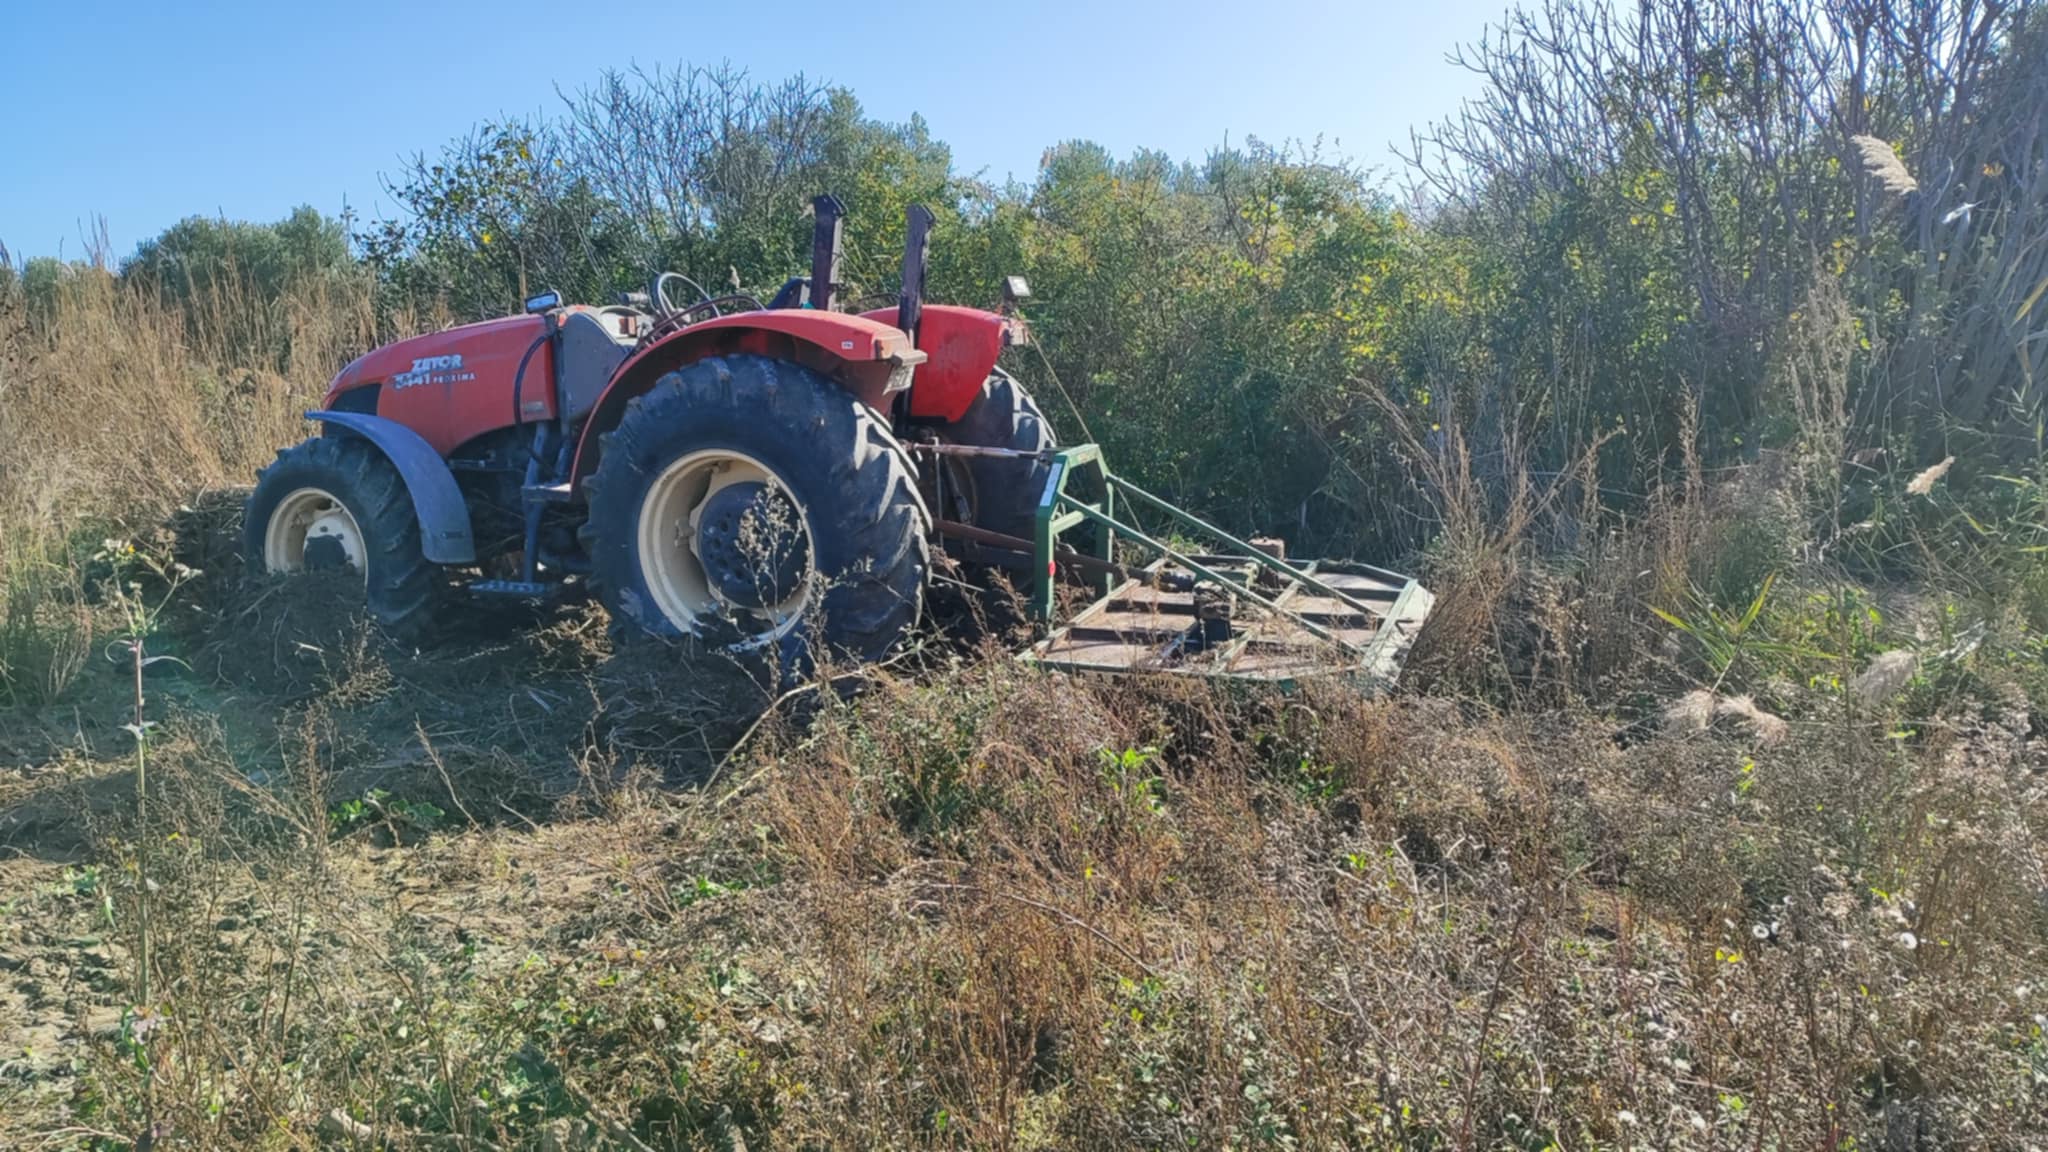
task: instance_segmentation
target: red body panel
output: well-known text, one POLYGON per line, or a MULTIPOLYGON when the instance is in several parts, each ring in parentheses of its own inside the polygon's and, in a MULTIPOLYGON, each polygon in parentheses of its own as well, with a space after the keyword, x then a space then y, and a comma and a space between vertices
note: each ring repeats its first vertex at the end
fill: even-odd
POLYGON ((340 393, 381 382, 376 414, 412 429, 445 457, 475 436, 517 423, 549 420, 555 416, 552 382, 554 375, 552 342, 544 342, 532 355, 515 408, 514 381, 521 359, 549 327, 543 316, 522 315, 462 326, 406 340, 373 351, 346 366, 333 380, 321 407, 331 409, 340 393))
MULTIPOLYGON (((962 418, 996 365, 1001 349, 1013 341, 1013 320, 998 314, 966 307, 926 304, 921 310, 917 343, 928 359, 915 370, 910 401, 911 416, 953 422, 962 418)), ((893 308, 864 313, 867 318, 891 323, 897 314, 893 308)))
MULTIPOLYGON (((914 348, 906 335, 887 322, 895 317, 888 309, 864 315, 797 309, 737 313, 691 325, 635 352, 613 375, 582 433, 573 475, 580 480, 595 464, 594 439, 613 426, 627 401, 649 388, 660 375, 704 356, 746 353, 794 359, 827 374, 871 406, 886 409, 888 395, 910 383, 913 415, 957 420, 978 393, 1008 336, 1010 320, 979 310, 931 304, 922 311, 921 336, 930 353, 914 348)), ((545 316, 523 315, 462 326, 394 343, 357 359, 335 377, 321 406, 332 407, 343 393, 381 383, 375 414, 413 429, 445 458, 479 435, 512 425, 555 419, 553 342, 542 339, 552 322, 545 316), (516 399, 514 385, 520 360, 533 351, 516 399)))

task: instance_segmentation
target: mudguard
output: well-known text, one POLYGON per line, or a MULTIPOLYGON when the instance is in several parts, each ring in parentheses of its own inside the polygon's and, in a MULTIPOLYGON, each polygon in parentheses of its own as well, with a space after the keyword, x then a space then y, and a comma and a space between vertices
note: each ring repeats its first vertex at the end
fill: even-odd
POLYGON ((371 442, 398 469, 410 495, 421 530, 422 549, 426 559, 437 564, 466 564, 475 562, 474 543, 466 503, 449 467, 423 437, 404 425, 369 414, 321 410, 305 413, 308 419, 371 442))
POLYGON ((824 376, 873 409, 886 412, 893 395, 910 386, 912 371, 927 359, 904 333, 885 323, 855 315, 804 309, 736 312, 685 327, 638 351, 618 368, 579 432, 571 482, 578 488, 596 470, 604 435, 617 425, 630 401, 650 390, 662 375, 706 357, 743 354, 793 361, 824 376))

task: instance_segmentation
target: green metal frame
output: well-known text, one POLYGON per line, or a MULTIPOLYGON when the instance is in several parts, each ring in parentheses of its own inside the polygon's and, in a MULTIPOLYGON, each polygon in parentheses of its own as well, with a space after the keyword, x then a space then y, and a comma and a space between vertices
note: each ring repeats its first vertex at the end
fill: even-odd
MULTIPOLYGON (((1097 542, 1096 557, 1113 562, 1117 526, 1114 521, 1115 489, 1106 482, 1109 474, 1098 445, 1090 443, 1059 450, 1053 456, 1047 483, 1035 513, 1033 613, 1042 627, 1050 630, 1056 618, 1055 574, 1058 537, 1084 523, 1091 512, 1110 521, 1097 542), (1091 466, 1105 478, 1101 503, 1087 505, 1067 493, 1066 488, 1078 469, 1091 466)), ((1107 595, 1116 578, 1107 571, 1096 579, 1097 595, 1107 595)))
MULTIPOLYGON (((1373 655, 1384 642, 1384 636, 1367 649, 1346 642, 1319 625, 1279 605, 1272 598, 1117 517, 1119 495, 1131 504, 1152 508, 1185 527, 1306 588, 1332 598, 1370 617, 1379 615, 1373 608, 1315 576, 1311 571, 1275 557, 1119 477, 1107 469, 1099 445, 1083 444, 1054 452, 1048 481, 1036 510, 1034 531, 1035 573, 1032 607, 1040 626, 1050 632, 1056 622, 1056 548, 1061 535, 1091 521, 1100 527, 1095 550, 1098 558, 1113 562, 1116 543, 1120 536, 1196 575, 1290 620, 1314 636, 1361 656, 1373 655), (1084 470, 1100 477, 1101 500, 1091 503, 1068 492, 1068 486, 1084 470)), ((1107 570, 1095 579, 1097 595, 1108 596, 1118 580, 1107 570)))

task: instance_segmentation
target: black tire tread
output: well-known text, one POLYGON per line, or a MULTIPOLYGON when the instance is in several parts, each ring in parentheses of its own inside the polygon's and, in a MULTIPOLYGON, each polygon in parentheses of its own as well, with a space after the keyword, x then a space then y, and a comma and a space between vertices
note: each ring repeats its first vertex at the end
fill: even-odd
POLYGON ((305 486, 326 489, 349 509, 363 535, 369 569, 364 583, 367 612, 393 637, 412 642, 432 631, 442 581, 435 565, 424 556, 421 532, 409 491, 399 471, 373 444, 351 435, 315 437, 281 450, 272 464, 262 469, 244 511, 244 571, 261 574, 264 539, 270 514, 284 497, 305 486))
MULTIPOLYGON (((1057 445, 1050 423, 1025 388, 1000 367, 988 376, 978 397, 958 421, 942 426, 939 433, 950 443, 1044 453, 1057 445)), ((975 488, 975 520, 978 527, 1013 536, 1030 538, 1034 527, 1036 506, 1051 468, 1046 461, 1015 458, 974 457, 966 463, 975 488)))
POLYGON ((600 437, 601 455, 596 471, 583 482, 588 514, 578 534, 593 562, 589 585, 612 614, 615 641, 651 630, 625 601, 625 586, 635 585, 638 560, 633 542, 619 539, 638 511, 613 506, 613 499, 638 502, 653 468, 677 457, 678 434, 717 410, 745 415, 750 422, 807 442, 807 450, 825 458, 834 483, 824 492, 797 492, 810 514, 813 537, 829 531, 846 534, 844 548, 870 561, 863 569, 831 573, 822 605, 824 639, 834 654, 876 660, 917 624, 929 559, 931 515, 917 489, 915 466, 880 416, 826 379, 798 365, 749 354, 700 360, 661 377, 649 391, 629 402, 617 426, 600 437))

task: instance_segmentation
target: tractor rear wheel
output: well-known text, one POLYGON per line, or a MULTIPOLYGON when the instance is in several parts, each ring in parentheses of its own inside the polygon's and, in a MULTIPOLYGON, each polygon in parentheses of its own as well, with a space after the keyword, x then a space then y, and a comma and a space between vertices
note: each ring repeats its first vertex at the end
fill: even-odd
POLYGON ((832 656, 877 660, 917 622, 928 564, 929 514, 915 487, 915 469, 880 417, 819 374, 793 363, 746 354, 701 360, 662 377, 648 393, 632 401, 617 428, 603 436, 600 463, 585 485, 589 515, 580 533, 592 565, 590 581, 621 632, 693 638, 731 651, 774 651, 786 671, 807 671, 813 664, 812 640, 821 636, 832 656))
MULTIPOLYGON (((975 400, 959 420, 936 430, 948 443, 1043 453, 1057 447, 1053 430, 1032 398, 1014 378, 998 367, 992 371, 975 400)), ((972 488, 967 501, 975 527, 1029 540, 1034 532, 1036 508, 1050 473, 1050 462, 1040 457, 965 457, 960 469, 972 488)))
POLYGON ((430 626, 438 576, 423 553, 419 524, 403 477, 382 453, 366 441, 347 435, 317 437, 286 449, 261 473, 244 509, 244 569, 274 576, 353 572, 362 582, 364 601, 370 615, 395 636, 413 640, 430 626))

